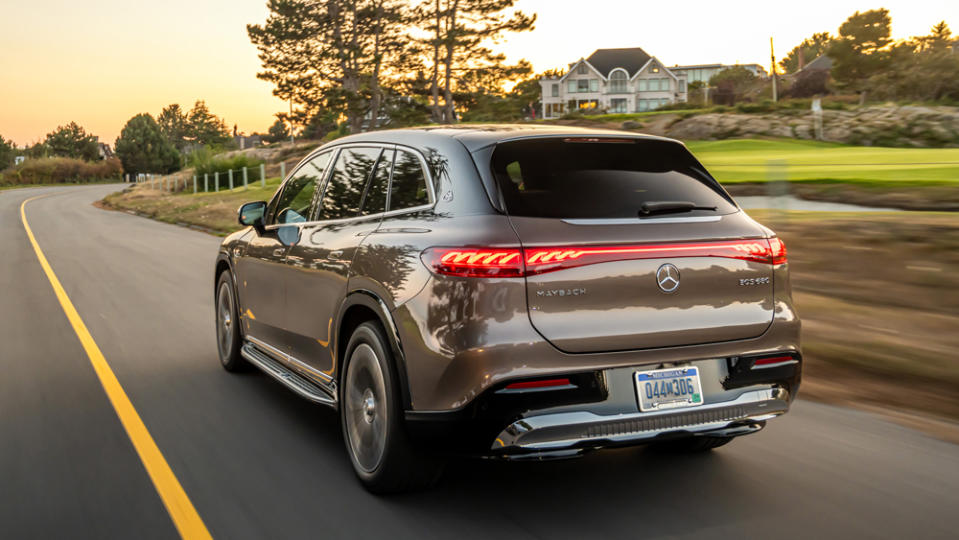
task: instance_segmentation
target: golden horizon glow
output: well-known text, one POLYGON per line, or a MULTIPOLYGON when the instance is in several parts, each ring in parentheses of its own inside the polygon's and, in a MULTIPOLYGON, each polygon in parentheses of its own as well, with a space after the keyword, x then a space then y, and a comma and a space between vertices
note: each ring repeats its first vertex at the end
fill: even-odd
MULTIPOLYGON (((163 3, 135 3, 108 0, 92 3, 58 0, 37 0, 4 5, 0 29, 0 135, 21 145, 36 143, 59 126, 74 121, 112 145, 126 121, 140 112, 155 115, 172 102, 190 110, 196 100, 205 100, 212 111, 243 133, 264 132, 287 105, 272 95, 272 85, 255 78, 261 66, 246 33, 246 24, 263 22, 267 15, 266 0, 169 0, 163 3)), ((954 0, 808 0, 800 5, 770 5, 767 1, 743 0, 731 4, 696 0, 679 5, 599 0, 588 2, 565 0, 517 0, 518 8, 539 14, 534 32, 510 36, 492 47, 513 62, 526 57, 537 71, 563 67, 599 48, 640 47, 666 64, 759 63, 769 70, 769 35, 775 38, 777 58, 814 32, 836 33, 839 25, 853 12, 886 7, 891 11, 893 38, 927 34, 931 26, 943 19, 959 34, 959 3, 954 0)))

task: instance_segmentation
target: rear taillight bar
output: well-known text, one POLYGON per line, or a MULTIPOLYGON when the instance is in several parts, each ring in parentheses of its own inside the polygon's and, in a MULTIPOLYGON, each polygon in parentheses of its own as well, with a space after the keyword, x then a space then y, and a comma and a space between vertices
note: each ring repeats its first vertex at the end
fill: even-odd
POLYGON ((693 257, 716 257, 736 259, 766 264, 778 265, 786 263, 786 247, 779 238, 766 239, 688 243, 606 246, 512 248, 464 247, 458 248, 438 247, 426 249, 421 257, 425 265, 437 274, 467 277, 525 277, 578 266, 625 260, 693 257))

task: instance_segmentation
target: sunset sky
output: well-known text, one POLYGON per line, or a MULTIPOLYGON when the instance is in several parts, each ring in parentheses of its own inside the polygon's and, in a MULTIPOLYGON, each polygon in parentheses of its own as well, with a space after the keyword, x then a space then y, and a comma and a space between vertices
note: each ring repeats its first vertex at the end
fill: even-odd
MULTIPOLYGON (((265 131, 285 104, 271 95, 271 85, 255 78, 260 66, 244 25, 262 22, 267 17, 266 0, 167 0, 163 2, 33 0, 29 2, 4 2, 0 15, 0 135, 21 145, 36 142, 58 126, 74 120, 111 145, 127 119, 144 111, 155 115, 170 102, 190 108, 196 99, 205 99, 211 110, 244 132, 265 131)), ((768 37, 775 38, 778 57, 815 31, 835 32, 849 14, 882 6, 891 10, 894 38, 923 34, 941 19, 959 32, 959 0, 808 0, 797 2, 686 0, 682 2, 520 0, 517 7, 539 15, 534 32, 512 36, 495 46, 513 61, 526 57, 537 71, 561 67, 600 48, 639 46, 668 65, 708 63, 760 63, 769 68, 768 37)))

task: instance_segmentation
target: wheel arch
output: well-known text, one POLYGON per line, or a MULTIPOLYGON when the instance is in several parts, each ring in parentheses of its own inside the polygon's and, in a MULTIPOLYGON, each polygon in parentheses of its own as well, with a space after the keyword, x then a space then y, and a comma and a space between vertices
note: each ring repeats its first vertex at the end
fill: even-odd
MULTIPOLYGON (((226 271, 229 272, 231 282, 233 290, 237 313, 242 321, 243 310, 237 280, 232 261, 226 253, 220 252, 217 257, 215 265, 214 280, 213 286, 214 288, 214 301, 217 293, 216 290, 219 278, 222 272, 226 271)), ((243 337, 243 326, 241 323, 238 327, 243 337)))
POLYGON ((340 368, 337 374, 337 387, 342 388, 346 365, 346 348, 353 331, 362 323, 372 320, 379 322, 385 332, 394 361, 391 366, 394 371, 394 375, 400 384, 401 400, 404 410, 410 410, 411 404, 405 357, 395 322, 387 305, 375 292, 360 289, 352 292, 343 300, 337 316, 333 347, 340 368))

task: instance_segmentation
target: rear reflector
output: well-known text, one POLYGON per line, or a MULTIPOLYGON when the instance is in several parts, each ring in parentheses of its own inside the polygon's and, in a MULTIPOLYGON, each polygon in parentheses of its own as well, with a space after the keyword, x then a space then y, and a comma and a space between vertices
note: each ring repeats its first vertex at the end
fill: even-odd
POLYGON ((570 380, 567 378, 558 378, 556 379, 546 379, 513 383, 506 386, 506 390, 537 389, 558 387, 571 386, 570 380))
POLYGON ((791 356, 781 356, 779 357, 763 358, 754 361, 753 368, 766 368, 789 364, 798 362, 797 360, 791 356))
POLYGON ((692 257, 716 257, 736 259, 766 264, 782 264, 786 262, 786 249, 780 238, 766 239, 689 243, 612 246, 586 246, 521 248, 431 248, 423 252, 422 258, 427 267, 439 274, 467 277, 524 277, 578 266, 626 260, 692 257))

